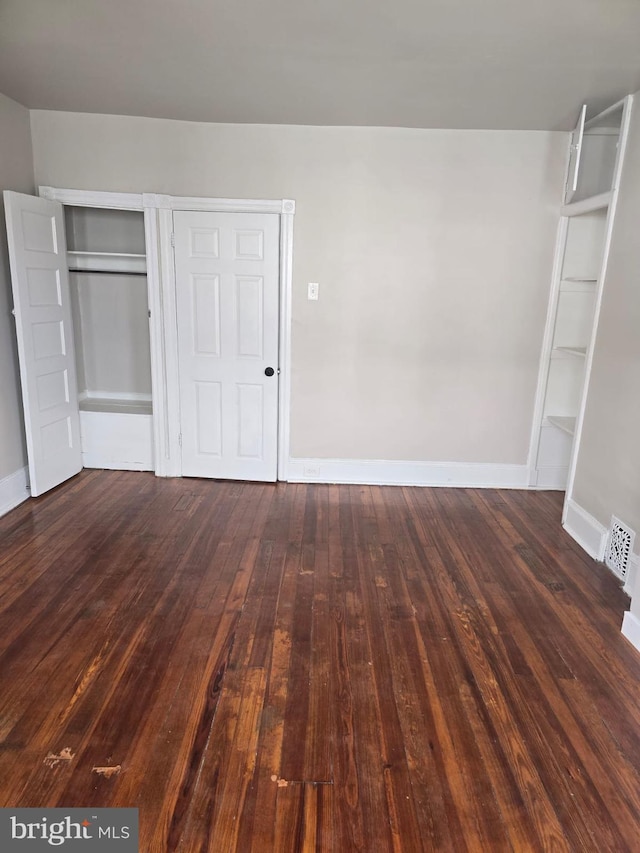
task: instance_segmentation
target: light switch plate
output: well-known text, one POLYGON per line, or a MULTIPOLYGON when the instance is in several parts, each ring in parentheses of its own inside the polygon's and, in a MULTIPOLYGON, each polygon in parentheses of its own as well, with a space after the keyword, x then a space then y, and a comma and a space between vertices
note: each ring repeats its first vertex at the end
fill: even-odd
POLYGON ((308 300, 318 300, 319 296, 319 284, 315 282, 310 282, 308 285, 308 300))

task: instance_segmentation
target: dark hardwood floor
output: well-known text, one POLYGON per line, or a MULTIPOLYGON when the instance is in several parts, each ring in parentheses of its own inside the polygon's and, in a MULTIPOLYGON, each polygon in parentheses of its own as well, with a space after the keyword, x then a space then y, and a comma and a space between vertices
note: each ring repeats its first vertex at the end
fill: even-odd
POLYGON ((243 484, 193 480, 162 480, 140 473, 86 471, 49 495, 25 503, 0 521, 0 806, 136 806, 140 809, 141 853, 348 851, 637 851, 640 847, 640 657, 619 632, 628 601, 612 574, 586 556, 560 528, 561 494, 510 491, 243 484))

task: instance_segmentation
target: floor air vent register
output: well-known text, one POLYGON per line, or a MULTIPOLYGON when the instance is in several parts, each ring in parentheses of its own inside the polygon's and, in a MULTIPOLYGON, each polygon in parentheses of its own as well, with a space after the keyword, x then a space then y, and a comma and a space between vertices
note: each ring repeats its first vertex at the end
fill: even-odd
POLYGON ((605 556, 605 564, 617 575, 622 579, 626 578, 628 570, 630 555, 631 555, 635 536, 634 532, 616 517, 612 516, 609 536, 605 556))

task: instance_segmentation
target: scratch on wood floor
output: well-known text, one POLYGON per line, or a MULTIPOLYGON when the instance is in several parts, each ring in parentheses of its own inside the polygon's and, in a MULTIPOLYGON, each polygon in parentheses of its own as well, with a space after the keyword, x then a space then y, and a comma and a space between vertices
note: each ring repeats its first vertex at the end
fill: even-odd
POLYGON ((0 744, 4 743, 10 734, 17 721, 17 716, 12 716, 9 715, 5 716, 0 716, 0 744))
POLYGON ((101 669, 104 662, 105 656, 110 644, 110 640, 107 640, 98 654, 93 659, 85 671, 69 703, 60 716, 60 723, 65 722, 71 714, 75 705, 82 696, 101 669))
POLYGON ((50 753, 45 757, 44 762, 47 765, 51 767, 57 766, 60 762, 69 762, 75 757, 68 746, 60 751, 57 755, 50 753))
POLYGON ((332 780, 287 780, 277 776, 275 773, 271 777, 271 782, 277 782, 277 787, 288 787, 289 785, 296 786, 306 785, 319 786, 331 786, 334 784, 332 780))
POLYGON ((105 778, 111 778, 111 777, 119 774, 122 768, 120 764, 117 765, 100 767, 96 766, 92 767, 92 772, 104 777, 105 778))

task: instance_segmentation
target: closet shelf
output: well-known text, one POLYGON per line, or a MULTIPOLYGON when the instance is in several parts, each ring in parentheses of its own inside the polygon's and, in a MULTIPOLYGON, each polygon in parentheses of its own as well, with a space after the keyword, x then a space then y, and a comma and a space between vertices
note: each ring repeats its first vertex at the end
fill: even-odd
POLYGON ((86 397, 81 394, 79 397, 79 407, 80 411, 91 412, 133 414, 152 415, 152 403, 151 399, 145 399, 133 398, 124 394, 122 398, 114 397, 86 397))
POLYGON ((67 254, 67 260, 69 271, 144 275, 146 274, 146 255, 137 253, 122 253, 73 251, 69 250, 67 254))
POLYGON ((598 278, 576 277, 561 278, 560 287, 561 292, 593 292, 597 284, 598 278))
POLYGON ((606 208, 610 205, 612 197, 612 190, 575 202, 563 205, 560 212, 564 216, 576 216, 606 208))
POLYGON ((554 353, 567 354, 574 356, 583 358, 586 357, 586 347, 558 346, 559 347, 554 347, 553 351, 554 353))
POLYGON ((549 424, 554 426, 571 436, 573 436, 575 432, 576 417, 558 416, 547 416, 546 420, 549 424))

